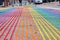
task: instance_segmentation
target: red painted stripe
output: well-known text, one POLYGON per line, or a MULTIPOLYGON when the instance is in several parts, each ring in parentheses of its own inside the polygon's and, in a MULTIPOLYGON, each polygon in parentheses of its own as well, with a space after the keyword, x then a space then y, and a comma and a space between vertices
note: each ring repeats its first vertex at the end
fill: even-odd
POLYGON ((16 20, 16 17, 15 20, 14 19, 12 26, 11 24, 10 28, 7 33, 5 37, 4 36, 4 40, 6 40, 6 38, 8 35, 14 24, 16 20))
POLYGON ((10 35, 10 40, 12 40, 12 38, 16 29, 16 27, 17 25, 22 12, 20 11, 22 10, 18 11, 18 15, 16 16, 20 15, 19 16, 17 20, 16 24, 14 28, 11 36, 10 35))
POLYGON ((19 18, 18 18, 17 22, 13 30, 12 35, 11 34, 10 40, 12 40, 12 38, 14 34, 17 24, 18 24, 19 18))
MULTIPOLYGON (((1 21, 0 24, 0 28, 2 24, 4 24, 4 22, 2 23, 1 21)), ((0 21, 2 17, 3 18, 1 15, 0 17, 0 21)))
POLYGON ((0 28, 0 32, 1 31, 4 29, 5 25, 7 25, 8 22, 9 23, 12 18, 13 17, 9 18, 6 22, 6 23, 2 24, 1 27, 3 28, 0 28))
POLYGON ((0 34, 0 39, 1 37, 5 32, 11 23, 13 20, 14 22, 14 17, 9 24, 5 29, 1 35, 0 34))
MULTIPOLYGON (((2 28, 0 28, 0 31, 4 29, 5 25, 7 25, 8 22, 10 21, 10 20, 9 21, 7 20, 7 22, 6 23, 2 24, 2 26, 1 26, 2 28)), ((13 13, 13 16, 15 16, 16 15, 16 13, 13 13)), ((18 12, 17 12, 18 13, 18 12)))
MULTIPOLYGON (((11 18, 9 16, 8 19, 4 22, 0 24, 0 27, 3 27, 1 26, 11 18)), ((4 17, 6 19, 4 16, 1 16, 1 18, 4 17)))

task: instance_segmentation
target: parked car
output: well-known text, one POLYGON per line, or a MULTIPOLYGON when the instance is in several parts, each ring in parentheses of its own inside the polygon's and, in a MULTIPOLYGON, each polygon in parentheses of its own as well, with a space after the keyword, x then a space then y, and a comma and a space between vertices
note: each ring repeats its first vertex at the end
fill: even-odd
POLYGON ((43 0, 34 0, 34 3, 37 4, 42 4, 43 2, 43 0))

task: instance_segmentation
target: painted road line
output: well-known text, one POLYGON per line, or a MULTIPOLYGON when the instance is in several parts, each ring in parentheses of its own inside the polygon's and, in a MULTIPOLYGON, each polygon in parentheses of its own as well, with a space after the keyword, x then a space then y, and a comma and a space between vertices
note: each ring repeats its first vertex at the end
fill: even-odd
MULTIPOLYGON (((54 39, 55 40, 57 40, 51 32, 52 31, 49 31, 51 35, 54 39)), ((38 14, 37 12, 36 14, 38 14)), ((38 21, 38 20, 37 19, 37 21, 38 21)))
MULTIPOLYGON (((39 30, 41 30, 37 23, 36 22, 32 15, 33 11, 31 14, 31 15, 34 21, 35 22, 38 29, 43 39, 44 40, 46 40, 43 34, 42 35, 42 31, 39 30)), ((34 9, 29 8, 30 12, 34 9)))
MULTIPOLYGON (((44 18, 42 18, 46 21, 47 21, 47 22, 51 27, 52 28, 56 31, 58 32, 55 32, 60 34, 60 31, 56 28, 50 23, 44 18)), ((39 11, 39 13, 40 13, 40 12, 39 11)))
MULTIPOLYGON (((11 20, 8 21, 2 25, 0 26, 2 27, 1 30, 6 26, 4 25, 8 25, 6 24, 11 20)), ((14 12, 13 15, 15 15, 14 12)), ((11 17, 12 17, 12 16, 11 15, 11 17)))
MULTIPOLYGON (((33 25, 35 24, 34 23, 33 18, 30 23, 31 28, 32 26, 32 31, 34 38, 34 40, 40 40, 40 36, 39 38, 40 34, 39 37, 37 32, 37 31, 36 31, 33 29, 37 27, 33 25)), ((38 31, 38 32, 39 32, 40 31, 38 31)), ((33 40, 33 39, 32 38, 32 40, 33 40)))
POLYGON ((0 28, 1 26, 1 25, 5 23, 9 18, 10 17, 6 17, 6 18, 2 16, 0 16, 0 28))
MULTIPOLYGON (((60 37, 56 32, 56 31, 51 28, 49 29, 54 30, 52 32, 58 36, 59 37, 60 37)), ((48 25, 50 23, 46 24, 48 25)), ((41 15, 40 14, 40 16, 41 16, 41 15)), ((51 25, 49 25, 49 26, 50 26, 51 25)), ((59 30, 58 29, 58 31, 59 31, 59 30)))
POLYGON ((1 15, 0 17, 1 17, 0 20, 0 21, 4 20, 5 21, 1 22, 0 23, 0 29, 2 25, 10 19, 10 17, 6 17, 6 18, 2 16, 1 15), (7 19, 5 20, 3 19, 7 19))
MULTIPOLYGON (((54 39, 56 39, 51 32, 52 31, 49 31, 51 35, 51 37, 52 35, 54 39)), ((41 26, 42 23, 39 22, 40 20, 39 21, 37 20, 41 26)), ((43 25, 42 28, 43 30, 43 25)), ((38 15, 37 14, 37 16, 38 16, 38 15)), ((45 31, 45 30, 44 29, 44 31, 45 31)), ((45 34, 46 34, 46 33, 45 32, 45 34)), ((48 37, 48 36, 47 35, 47 37, 48 37)), ((49 40, 50 40, 50 39, 49 38, 49 40)))
MULTIPOLYGON (((28 34, 29 36, 28 31, 29 33, 28 29, 31 18, 26 17, 26 40, 29 40, 28 34)), ((27 12, 27 14, 28 14, 28 13, 27 12)), ((29 15, 30 15, 30 14, 29 13, 29 15)))
POLYGON ((14 19, 14 18, 6 25, 4 26, 7 26, 4 30, 2 34, 1 33, 0 38, 4 33, 9 27, 8 27, 14 19))
POLYGON ((59 38, 60 38, 59 34, 55 33, 57 32, 55 31, 45 22, 41 16, 42 19, 41 19, 47 27, 48 29, 48 26, 51 31, 53 30, 53 33, 59 38))
MULTIPOLYGON (((18 13, 16 17, 17 18, 17 16, 18 16, 18 19, 16 20, 16 24, 15 25, 11 36, 11 35, 10 40, 12 40, 12 38, 16 29, 16 27, 18 23, 18 21, 21 21, 19 19, 21 15, 21 13, 18 13), (19 16, 18 16, 19 15, 19 16)), ((17 11, 18 12, 18 11, 17 11)))
MULTIPOLYGON (((56 38, 50 30, 49 30, 46 25, 43 26, 46 26, 46 27, 49 31, 49 32, 54 39, 54 40, 58 40, 56 38)), ((44 23, 43 22, 43 24, 44 24, 44 23)))
POLYGON ((8 28, 3 31, 5 32, 1 34, 3 34, 1 38, 3 38, 4 40, 4 38, 7 34, 7 33, 10 28, 10 26, 14 23, 12 23, 14 19, 14 17, 9 24, 7 26, 8 28))
POLYGON ((8 8, 10 7, 5 7, 7 8, 0 8, 0 10, 3 10, 8 8))
POLYGON ((20 18, 18 24, 18 30, 17 28, 15 39, 13 40, 18 40, 18 38, 20 30, 20 18))
MULTIPOLYGON (((51 28, 52 26, 49 23, 46 22, 46 20, 39 14, 41 16, 42 20, 44 20, 46 25, 49 26, 50 29, 55 35, 58 36, 58 38, 60 38, 59 34, 58 33, 57 34, 55 30, 53 30, 53 28, 51 28), (53 30, 53 31, 52 30, 53 30)), ((59 31, 59 30, 58 30, 59 31)))
POLYGON ((7 8, 5 8, 0 8, 0 10, 3 10, 7 8))
POLYGON ((33 19, 31 17, 30 18, 27 18, 27 22, 30 22, 28 23, 29 26, 30 27, 30 34, 32 38, 31 40, 35 40, 34 34, 32 28, 33 28, 33 22, 31 20, 33 19), (31 23, 29 24, 29 23, 31 23))
POLYGON ((0 8, 0 11, 8 9, 12 9, 14 7, 9 7, 5 8, 0 8))
POLYGON ((16 8, 24 8, 24 6, 16 6, 16 8))
POLYGON ((10 40, 12 40, 12 38, 17 27, 16 27, 19 20, 20 22, 19 17, 20 19, 21 13, 18 13, 21 11, 18 9, 20 11, 16 11, 16 13, 17 13, 15 17, 19 19, 16 20, 17 21, 14 27, 13 31, 11 35, 10 40))
POLYGON ((20 32, 22 30, 24 31, 24 28, 23 27, 25 26, 23 25, 24 23, 23 23, 23 20, 22 20, 23 18, 22 16, 23 15, 22 11, 20 11, 22 14, 21 14, 21 18, 19 19, 19 23, 18 24, 19 24, 18 28, 16 33, 15 40, 20 40, 20 39, 23 39, 25 37, 21 38, 22 35, 24 34, 23 32, 20 32), (20 25, 21 22, 22 26, 20 25), (19 34, 19 33, 21 33, 19 34), (22 29, 21 28, 22 28, 22 29), (23 33, 23 34, 22 33, 23 33), (21 34, 21 35, 20 34, 21 34), (19 38, 20 37, 20 38, 19 38))
POLYGON ((14 20, 10 25, 10 27, 4 38, 4 40, 6 40, 6 39, 9 34, 9 33, 13 26, 16 20, 16 18, 14 18, 14 20))
POLYGON ((30 24, 30 33, 32 37, 32 40, 34 40, 34 36, 32 30, 32 24, 30 24))
MULTIPOLYGON (((15 38, 14 40, 18 40, 20 35, 19 32, 20 34, 20 28, 21 30, 20 24, 21 26, 20 21, 21 18, 19 18, 19 21, 17 27, 18 25, 16 33, 15 38)), ((21 10, 17 13, 22 13, 21 10)), ((19 16, 21 16, 20 14, 19 16)))
POLYGON ((30 23, 26 23, 26 40, 29 40, 28 35, 28 24, 30 23))
MULTIPOLYGON (((38 23, 43 30, 46 35, 47 36, 49 40, 51 40, 51 39, 46 31, 43 26, 41 22, 41 20, 40 20, 36 17, 38 19, 33 18, 37 21, 35 22, 39 22, 38 23)), ((36 16, 38 16, 37 13, 36 16)), ((34 16, 33 13, 32 15, 34 16)))
MULTIPOLYGON (((36 23, 36 25, 43 39, 43 40, 46 40, 43 34, 42 34, 42 31, 40 31, 41 30, 37 23, 36 23, 35 19, 33 18, 34 21, 36 23)), ((33 9, 30 8, 31 11, 35 11, 33 9)), ((31 13, 31 15, 33 14, 31 13)), ((33 17, 33 16, 32 16, 33 17)))
POLYGON ((38 32, 36 26, 34 24, 34 32, 36 32, 36 34, 37 40, 41 40, 38 34, 38 32))
POLYGON ((19 17, 16 21, 16 23, 12 32, 12 35, 10 36, 10 40, 12 40, 12 38, 16 29, 17 24, 19 20, 19 17))
POLYGON ((52 28, 60 34, 60 31, 57 29, 50 23, 45 19, 43 18, 46 22, 46 23, 50 25, 51 27, 52 28))
POLYGON ((33 19, 36 24, 37 27, 43 39, 44 40, 46 40, 43 34, 42 35, 42 31, 39 30, 41 30, 37 23, 36 23, 35 19, 33 19))
POLYGON ((24 35, 24 39, 29 40, 28 34, 29 36, 28 31, 28 27, 29 21, 27 16, 30 15, 28 13, 30 12, 25 8, 24 7, 23 14, 24 19, 24 23, 25 27, 24 25, 26 32, 25 33, 27 34, 24 35))
POLYGON ((37 20, 37 21, 41 27, 48 38, 48 40, 52 40, 51 39, 46 31, 43 26, 45 26, 41 23, 43 22, 39 19, 34 19, 36 20, 37 20))
POLYGON ((52 35, 53 35, 53 34, 52 33, 52 35))
POLYGON ((20 36, 20 40, 24 40, 24 19, 22 17, 20 21, 22 25, 22 31, 20 36))
MULTIPOLYGON (((5 15, 2 15, 2 17, 7 17, 6 13, 5 15)), ((1 25, 1 27, 6 25, 8 22, 7 22, 3 25, 1 25)), ((12 16, 11 15, 11 17, 12 17, 12 16)))
POLYGON ((1 31, 5 28, 5 24, 6 26, 10 21, 12 18, 12 17, 8 19, 7 20, 7 21, 1 25, 0 31, 1 31))
POLYGON ((4 26, 3 27, 2 25, 3 29, 1 27, 1 31, 0 32, 1 32, 0 35, 2 35, 3 34, 5 29, 7 29, 7 26, 10 25, 10 24, 13 19, 13 16, 8 23, 4 26))
POLYGON ((35 40, 34 33, 33 33, 33 29, 32 28, 33 28, 33 22, 31 21, 32 19, 31 15, 30 14, 29 10, 26 8, 27 11, 25 11, 27 16, 26 19, 27 18, 27 21, 28 23, 26 24, 27 26, 29 25, 30 28, 30 33, 32 38, 31 40, 35 40), (31 24, 29 24, 30 22, 31 24), (29 13, 29 14, 28 13, 29 13), (28 16, 29 15, 29 16, 28 16))
MULTIPOLYGON (((27 11, 24 11, 25 15, 23 16, 26 16, 26 40, 29 40, 28 33, 28 27, 30 22, 32 18, 30 14, 29 13, 28 9, 27 8, 23 9, 27 11), (30 18, 29 19, 29 17, 30 17, 30 18)), ((34 35, 32 31, 32 29, 29 30, 31 30, 30 33, 32 37, 32 39, 30 40, 34 40, 34 36, 33 38, 34 35)), ((32 25, 32 24, 31 23, 31 25, 32 25)))
MULTIPOLYGON (((5 38, 8 39, 10 40, 10 36, 11 36, 14 28, 16 24, 15 25, 16 22, 16 20, 13 26, 11 23, 12 27, 7 37, 5 38)), ((17 20, 17 19, 18 18, 14 19, 17 20)))

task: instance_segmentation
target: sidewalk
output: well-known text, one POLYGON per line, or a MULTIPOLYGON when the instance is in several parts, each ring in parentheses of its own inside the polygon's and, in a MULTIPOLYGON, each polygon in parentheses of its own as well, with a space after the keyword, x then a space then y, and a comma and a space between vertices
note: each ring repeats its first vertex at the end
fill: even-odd
POLYGON ((37 7, 44 8, 53 9, 60 10, 60 5, 59 7, 60 4, 57 2, 52 2, 48 3, 44 3, 40 5, 36 5, 37 7))

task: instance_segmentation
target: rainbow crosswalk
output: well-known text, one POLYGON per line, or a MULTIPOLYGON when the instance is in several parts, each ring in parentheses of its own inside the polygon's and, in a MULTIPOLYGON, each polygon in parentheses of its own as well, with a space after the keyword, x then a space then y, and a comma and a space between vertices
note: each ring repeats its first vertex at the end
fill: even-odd
MULTIPOLYGON (((0 15, 0 40, 60 40, 60 30, 58 28, 56 28, 57 26, 56 27, 54 26, 55 24, 52 23, 47 19, 47 17, 45 17, 47 15, 45 14, 45 16, 44 16, 44 13, 42 12, 42 9, 40 9, 36 7, 36 8, 35 7, 23 7, 23 6, 22 7, 15 7, 15 8, 11 8, 9 7, 9 8, 5 8, 4 9, 2 8, 0 11, 0 12, 2 15, 0 15), (4 10, 4 11, 3 10, 4 10), (8 11, 9 10, 9 11, 8 11), (7 11, 7 12, 6 11, 7 11)), ((48 12, 45 11, 45 13, 47 13, 48 14, 48 12)), ((50 11, 49 9, 46 9, 50 11)), ((57 13, 57 12, 56 13, 57 13)), ((50 15, 50 14, 49 14, 50 15)), ((58 22, 57 23, 58 23, 58 22)))

